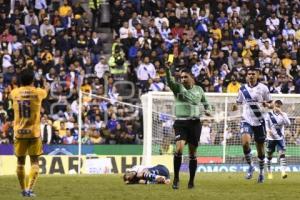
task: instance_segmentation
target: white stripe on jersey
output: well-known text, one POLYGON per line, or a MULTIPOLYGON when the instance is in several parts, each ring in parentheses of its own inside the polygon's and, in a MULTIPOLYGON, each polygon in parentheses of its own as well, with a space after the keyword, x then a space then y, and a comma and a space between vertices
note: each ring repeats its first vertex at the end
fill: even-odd
POLYGON ((245 121, 252 126, 257 126, 261 125, 258 118, 255 115, 253 111, 250 106, 252 104, 257 105, 260 110, 262 114, 263 117, 265 112, 262 108, 261 103, 264 101, 270 101, 271 99, 270 93, 268 87, 262 83, 258 83, 254 87, 250 87, 248 84, 244 84, 249 93, 252 99, 251 102, 246 100, 240 88, 237 99, 237 103, 239 103, 243 104, 242 122, 243 121, 245 121))
POLYGON ((272 111, 273 112, 270 112, 265 116, 267 132, 267 140, 279 140, 284 139, 284 126, 287 126, 291 124, 291 123, 286 113, 282 112, 282 114, 277 114, 272 111), (277 125, 273 123, 270 117, 270 114, 276 119, 277 123, 277 125), (276 128, 280 129, 282 135, 280 136, 277 131, 276 128))

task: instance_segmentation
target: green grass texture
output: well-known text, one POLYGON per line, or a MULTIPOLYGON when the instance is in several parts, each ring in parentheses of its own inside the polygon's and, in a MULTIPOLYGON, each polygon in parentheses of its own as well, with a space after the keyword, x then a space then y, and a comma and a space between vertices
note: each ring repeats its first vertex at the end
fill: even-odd
MULTIPOLYGON (((159 200, 163 199, 172 200, 258 200, 266 199, 275 200, 296 200, 300 199, 300 173, 289 173, 289 178, 282 180, 279 173, 274 173, 274 180, 266 180, 261 184, 257 184, 257 171, 252 180, 244 180, 244 174, 240 173, 198 173, 196 177, 194 189, 187 189, 188 173, 180 173, 180 188, 177 190, 173 190, 170 185, 157 185, 153 184, 147 185, 124 185, 121 175, 43 175, 39 176, 38 181, 34 189, 37 197, 31 199, 51 200, 143 200, 159 200)), ((9 200, 30 199, 21 197, 18 181, 16 176, 0 176, 0 200, 9 200)))

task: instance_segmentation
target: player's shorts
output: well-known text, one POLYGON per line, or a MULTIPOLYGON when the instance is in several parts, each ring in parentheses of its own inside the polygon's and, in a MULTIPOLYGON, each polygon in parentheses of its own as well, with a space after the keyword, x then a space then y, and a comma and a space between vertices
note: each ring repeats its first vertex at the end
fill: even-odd
POLYGON ((249 123, 245 122, 241 122, 240 129, 241 134, 250 134, 252 138, 254 135, 254 140, 259 143, 263 143, 265 140, 266 136, 265 125, 263 124, 259 126, 251 126, 249 123))
POLYGON ((196 119, 194 120, 175 120, 175 122, 173 126, 175 131, 175 141, 183 140, 187 142, 185 143, 191 144, 197 147, 200 139, 201 131, 201 124, 200 119, 196 119))
POLYGON ((168 168, 163 165, 157 165, 153 167, 148 169, 150 172, 155 174, 158 175, 164 176, 169 179, 170 178, 170 174, 168 168))
POLYGON ((282 139, 280 140, 268 140, 267 143, 267 151, 268 153, 272 153, 275 152, 275 148, 277 147, 277 151, 279 152, 280 151, 285 151, 286 149, 286 145, 284 140, 282 139))
POLYGON ((15 154, 17 157, 29 155, 30 156, 38 156, 44 153, 43 152, 42 142, 41 138, 36 138, 34 139, 15 139, 14 142, 14 146, 15 154))

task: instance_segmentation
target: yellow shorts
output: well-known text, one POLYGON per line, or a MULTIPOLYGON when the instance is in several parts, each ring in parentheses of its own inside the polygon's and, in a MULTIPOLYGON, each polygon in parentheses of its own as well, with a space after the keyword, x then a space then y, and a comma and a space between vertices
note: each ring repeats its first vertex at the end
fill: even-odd
POLYGON ((43 147, 41 138, 37 138, 35 139, 15 139, 14 142, 14 146, 15 154, 17 157, 29 155, 30 156, 38 156, 42 154, 43 154, 43 147))

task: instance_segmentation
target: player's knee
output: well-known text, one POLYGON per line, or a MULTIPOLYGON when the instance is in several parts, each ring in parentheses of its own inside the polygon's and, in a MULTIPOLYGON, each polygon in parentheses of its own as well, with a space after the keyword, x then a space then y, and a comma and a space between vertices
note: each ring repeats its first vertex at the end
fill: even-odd
POLYGON ((18 165, 25 165, 25 158, 27 157, 24 156, 20 156, 22 157, 18 157, 17 160, 18 165))
POLYGON ((246 150, 250 149, 250 141, 243 141, 242 144, 244 151, 246 148, 246 150))
POLYGON ((31 165, 38 165, 38 156, 30 156, 31 165))

